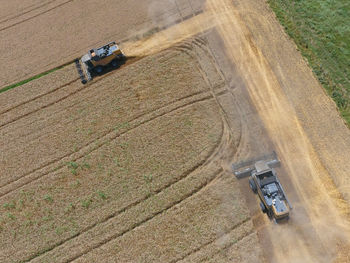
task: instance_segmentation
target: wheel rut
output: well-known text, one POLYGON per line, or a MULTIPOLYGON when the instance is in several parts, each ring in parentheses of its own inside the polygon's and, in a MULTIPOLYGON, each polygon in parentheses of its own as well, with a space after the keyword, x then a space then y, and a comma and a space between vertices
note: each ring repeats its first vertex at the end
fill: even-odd
MULTIPOLYGON (((153 212, 138 222, 132 224, 124 230, 114 233, 110 233, 110 231, 103 231, 108 233, 105 237, 95 234, 96 238, 92 244, 86 248, 81 248, 79 253, 70 256, 62 262, 69 262, 79 258, 93 250, 100 247, 109 242, 124 235, 129 232, 139 227, 145 223, 155 218, 185 200, 198 193, 222 174, 222 168, 215 168, 213 173, 207 176, 205 180, 201 180, 189 191, 178 197, 170 203, 166 204, 164 208, 158 210, 153 212)), ((171 182, 161 189, 160 189, 154 194, 165 201, 167 198, 162 196, 165 191, 177 191, 176 187, 180 185, 187 185, 187 181, 189 178, 196 177, 202 174, 202 171, 206 171, 217 159, 224 148, 226 148, 230 140, 228 131, 224 123, 222 123, 222 130, 221 139, 217 145, 213 149, 199 164, 184 173, 178 180, 171 182)), ((116 225, 118 223, 112 223, 118 216, 132 209, 142 209, 143 203, 147 200, 151 200, 152 197, 148 197, 137 201, 118 211, 112 214, 103 220, 82 231, 82 232, 64 241, 49 249, 45 249, 45 253, 49 253, 53 251, 55 255, 65 253, 75 253, 67 251, 72 251, 69 247, 74 246, 75 243, 70 244, 67 249, 64 246, 67 242, 74 242, 73 239, 78 239, 85 240, 84 235, 88 232, 94 231, 94 227, 104 225, 103 227, 108 228, 109 224, 116 225), (60 248, 64 250, 60 252, 60 248), (59 251, 54 251, 56 248, 59 251)), ((45 254, 43 254, 36 258, 32 258, 30 262, 36 262, 36 260, 41 261, 45 254)), ((79 240, 75 240, 76 243, 80 244, 79 240)), ((51 254, 46 256, 50 258, 51 254)))
POLYGON ((77 152, 69 153, 53 160, 25 174, 18 178, 15 178, 4 185, 0 186, 0 198, 1 198, 14 191, 47 175, 56 170, 63 168, 68 161, 75 161, 100 148, 108 142, 114 140, 119 137, 128 132, 135 129, 140 126, 172 112, 179 110, 200 102, 208 100, 212 98, 209 93, 204 92, 204 93, 196 95, 180 100, 149 113, 137 117, 129 122, 130 124, 130 129, 126 129, 122 132, 116 134, 114 130, 109 131, 108 133, 92 142, 85 145, 79 150, 77 152))

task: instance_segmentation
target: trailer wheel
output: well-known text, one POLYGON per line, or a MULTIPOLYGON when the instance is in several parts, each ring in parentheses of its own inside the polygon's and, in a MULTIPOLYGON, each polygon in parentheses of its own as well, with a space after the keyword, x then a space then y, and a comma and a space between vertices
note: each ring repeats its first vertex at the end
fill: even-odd
POLYGON ((249 185, 253 192, 256 193, 257 193, 257 188, 255 183, 253 179, 249 179, 249 185))
POLYGON ((263 213, 266 213, 266 209, 265 205, 261 202, 260 203, 260 207, 263 213))

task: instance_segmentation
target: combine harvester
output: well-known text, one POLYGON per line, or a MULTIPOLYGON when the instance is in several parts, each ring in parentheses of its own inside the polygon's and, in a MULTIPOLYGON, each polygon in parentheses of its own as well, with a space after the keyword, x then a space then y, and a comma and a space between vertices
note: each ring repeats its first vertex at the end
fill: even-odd
POLYGON ((289 218, 290 211, 292 208, 278 179, 274 168, 280 165, 280 163, 275 152, 272 153, 272 154, 244 162, 232 165, 233 172, 237 178, 242 178, 250 175, 249 181, 249 185, 253 192, 259 196, 260 202, 261 211, 267 214, 269 218, 276 220, 287 219, 289 218))
POLYGON ((125 61, 125 57, 121 50, 115 42, 111 42, 96 49, 92 49, 80 59, 75 60, 76 67, 80 77, 83 84, 85 84, 92 79, 92 74, 100 74, 103 72, 104 68, 108 67, 117 68, 121 63, 125 61))

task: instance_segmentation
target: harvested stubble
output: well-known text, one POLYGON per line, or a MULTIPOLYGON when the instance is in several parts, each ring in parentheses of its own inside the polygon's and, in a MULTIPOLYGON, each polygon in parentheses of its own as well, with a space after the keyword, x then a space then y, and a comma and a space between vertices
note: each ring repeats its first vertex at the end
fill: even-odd
MULTIPOLYGON (((219 247, 223 248, 231 243, 231 240, 220 240, 225 233, 237 228, 241 233, 237 233, 237 237, 243 238, 254 230, 252 224, 239 228, 249 220, 249 211, 243 206, 239 192, 231 191, 237 187, 237 183, 233 177, 229 175, 219 177, 210 184, 210 187, 205 187, 168 210, 141 225, 134 229, 96 249, 80 258, 75 262, 94 262, 98 260, 105 262, 110 262, 114 260, 118 262, 176 262, 181 259, 191 259, 191 262, 199 262, 200 257, 191 257, 191 254, 202 249, 208 252, 207 244, 212 244, 218 240, 221 242, 214 245, 218 250, 219 247)), ((232 237, 236 236, 231 234, 232 237)), ((253 253, 256 254, 257 250, 253 253)))
MULTIPOLYGON (((160 108, 176 102, 181 99, 206 90, 205 84, 199 74, 192 74, 194 64, 188 56, 179 53, 175 57, 169 54, 154 58, 148 58, 142 63, 136 63, 127 70, 121 70, 107 78, 101 80, 62 101, 53 104, 40 110, 36 111, 40 105, 36 105, 36 101, 32 102, 27 106, 32 106, 34 112, 6 126, 1 128, 2 138, 0 146, 5 154, 0 162, 0 166, 4 167, 2 173, 2 186, 56 160, 69 156, 85 146, 92 147, 95 141, 109 135, 111 136, 123 130, 128 123, 160 108), (179 75, 182 79, 177 79, 179 75)), ((54 97, 64 91, 59 90, 50 95, 54 97)), ((68 87, 73 88, 81 83, 77 82, 68 87)), ((29 110, 24 104, 24 109, 29 110)))
MULTIPOLYGON (((13 261, 28 259, 52 249, 59 244, 83 233, 100 233, 93 227, 99 223, 105 223, 123 211, 138 204, 135 211, 140 215, 134 224, 142 223, 142 201, 187 178, 188 174, 202 164, 218 144, 222 131, 221 119, 216 104, 207 93, 208 88, 196 68, 193 59, 179 52, 167 51, 159 55, 144 59, 129 67, 109 76, 64 100, 29 115, 3 127, 2 141, 10 140, 12 147, 3 144, 6 161, 1 164, 5 172, 2 177, 3 184, 26 175, 37 180, 15 190, 0 198, 3 204, 12 203, 15 206, 1 206, 1 247, 5 248, 2 252, 1 258, 8 258, 13 261), (77 158, 60 160, 52 164, 45 174, 33 177, 31 171, 67 153, 77 158), (85 143, 89 143, 89 147, 79 150, 85 143)), ((209 173, 210 177, 198 177, 198 183, 184 192, 174 189, 164 200, 171 200, 155 210, 153 206, 149 208, 151 212, 144 211, 147 218, 168 208, 200 187, 216 174, 209 173)), ((118 233, 124 227, 120 226, 107 233, 118 233)), ((73 239, 66 244, 76 244, 73 239)), ((40 86, 40 79, 35 82, 40 86)), ((48 258, 52 263, 49 251, 48 258)))

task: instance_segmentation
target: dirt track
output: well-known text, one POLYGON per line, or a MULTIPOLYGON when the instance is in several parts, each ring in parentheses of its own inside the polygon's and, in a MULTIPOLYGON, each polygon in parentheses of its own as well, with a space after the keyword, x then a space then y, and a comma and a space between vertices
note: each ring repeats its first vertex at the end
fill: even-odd
MULTIPOLYGON (((336 249, 349 238, 349 227, 348 206, 341 197, 340 192, 347 198, 349 177, 346 172, 349 167, 345 152, 349 152, 349 132, 337 112, 335 105, 326 95, 293 45, 283 33, 270 11, 262 4, 257 4, 257 1, 240 1, 233 6, 229 1, 214 2, 209 0, 211 11, 223 15, 218 19, 226 21, 218 26, 218 35, 222 40, 221 44, 217 37, 212 39, 212 47, 220 53, 220 46, 225 48, 225 53, 220 56, 231 59, 232 67, 221 67, 229 78, 236 71, 245 83, 242 87, 249 95, 265 130, 263 137, 267 136, 280 156, 283 164, 282 179, 295 206, 292 218, 289 223, 278 227, 273 225, 259 226, 263 243, 267 236, 271 243, 266 246, 266 250, 272 249, 274 253, 272 260, 278 262, 330 262, 338 255, 343 261, 349 254, 343 255, 336 249), (339 193, 332 180, 341 188, 339 193)), ((258 152, 264 145, 256 144, 257 149, 251 149, 258 152)), ((259 141, 261 136, 251 138, 259 141)), ((249 151, 249 155, 256 153, 249 151)), ((247 122, 248 127, 252 124, 247 122)))
MULTIPOLYGON (((152 84, 146 81, 132 91, 135 101, 145 99, 155 104, 140 104, 129 115, 151 111, 160 103, 165 103, 166 112, 173 98, 186 97, 173 105, 202 101, 192 110, 174 115, 188 124, 188 115, 204 122, 193 123, 196 131, 181 131, 194 148, 220 138, 215 127, 222 123, 221 141, 207 160, 208 153, 192 162, 205 164, 184 178, 176 172, 182 164, 169 162, 175 171, 157 183, 155 199, 149 199, 111 217, 108 213, 118 203, 113 203, 86 215, 80 227, 71 233, 65 233, 64 226, 59 225, 62 237, 49 232, 50 249, 37 258, 32 254, 46 248, 44 243, 37 242, 23 252, 19 248, 31 240, 15 236, 7 242, 16 242, 17 248, 6 245, 6 255, 13 255, 15 259, 33 258, 33 262, 51 261, 66 262, 74 259, 78 262, 115 259, 121 262, 165 261, 174 262, 230 262, 234 261, 259 262, 262 252, 266 262, 346 262, 349 258, 347 241, 350 235, 348 207, 342 196, 349 199, 349 164, 346 158, 350 149, 349 132, 337 112, 334 103, 327 97, 307 66, 264 2, 254 0, 229 2, 207 0, 208 12, 137 43, 124 43, 125 50, 147 55, 178 42, 169 54, 182 53, 180 61, 170 55, 169 64, 164 64, 164 70, 152 75, 159 81, 164 81, 160 87, 168 87, 166 73, 169 69, 180 78, 184 87, 172 90, 163 102, 164 90, 154 91, 152 84), (282 161, 282 168, 277 170, 294 208, 290 220, 287 224, 275 225, 258 210, 258 202, 248 189, 246 180, 238 181, 231 176, 230 163, 261 155, 276 149, 282 161), (189 136, 207 125, 215 132, 209 139, 200 132, 193 138, 189 136), (102 212, 101 225, 89 226, 88 217, 102 212), (206 30, 204 37, 177 42, 206 30), (190 57, 182 71, 170 65, 181 66, 186 55, 190 57), (251 219, 243 207, 242 196, 250 210, 251 219), (177 182, 167 190, 163 185, 172 181, 177 182), (198 69, 194 79, 186 73, 198 69), (147 251, 139 249, 149 245, 147 251), (136 252, 130 255, 130 247, 136 252), (206 17, 211 25, 204 23, 206 17)), ((40 80, 40 89, 36 90, 35 82, 1 95, 1 148, 7 149, 1 165, 5 172, 2 176, 2 201, 9 202, 24 189, 29 192, 34 189, 42 194, 53 185, 43 182, 60 174, 55 158, 64 163, 70 159, 62 159, 66 154, 82 147, 88 142, 105 143, 102 135, 112 128, 105 124, 113 122, 113 117, 100 117, 114 113, 113 103, 107 101, 115 81, 124 74, 126 85, 119 105, 135 105, 134 99, 129 100, 128 87, 141 82, 138 76, 129 81, 129 67, 103 78, 84 91, 72 72, 73 66, 68 67, 40 80), (68 78, 46 89, 46 83, 60 76, 68 78), (32 148, 43 141, 56 146, 52 153, 52 147, 32 148), (71 124, 77 122, 82 133, 77 138, 71 124), (63 116, 72 116, 63 126, 55 125, 63 116), (64 145, 66 135, 78 145, 64 145), (101 123, 90 123, 90 111, 96 120, 100 118, 101 123), (106 89, 106 98, 97 89, 106 89), (82 95, 89 103, 78 102, 82 95), (28 92, 22 97, 17 96, 22 90, 28 92), (95 131, 88 131, 92 127, 101 127, 95 131)), ((172 124, 162 119, 154 132, 186 144, 172 133, 172 124)), ((151 144, 142 150, 131 147, 131 153, 155 152, 171 146, 150 137, 151 144)), ((144 73, 142 68, 160 59, 151 56, 130 70, 144 73)), ((144 130, 137 128, 128 140, 143 136, 152 128, 148 127, 144 130)), ((13 222, 4 227, 2 234, 7 236, 15 226, 13 222)), ((47 216, 47 207, 37 206, 37 214, 47 216)), ((93 189, 100 184, 92 180, 90 185, 85 182, 84 189, 93 189)), ((41 221, 36 227, 48 231, 49 223, 41 221)), ((187 159, 184 149, 175 155, 187 159)), ((66 207, 62 206, 56 212, 62 216, 66 207)), ((121 199, 119 204, 128 206, 129 200, 121 199)), ((63 175, 54 188, 59 188, 64 179, 63 175)), ((77 158, 86 151, 79 150, 73 157, 77 158)), ((74 193, 78 199, 84 195, 84 191, 74 193)), ((84 211, 78 209, 77 216, 82 216, 84 211)), ((140 182, 135 180, 135 190, 140 182)), ((148 166, 139 162, 138 167, 148 166)), ((63 197, 55 196, 58 202, 63 197)), ((81 172, 87 176, 92 172, 81 172)), ((98 170, 99 164, 92 164, 98 170)), ((167 169, 159 172, 167 174, 167 169)), ((118 123, 126 122, 118 119, 118 123)))

